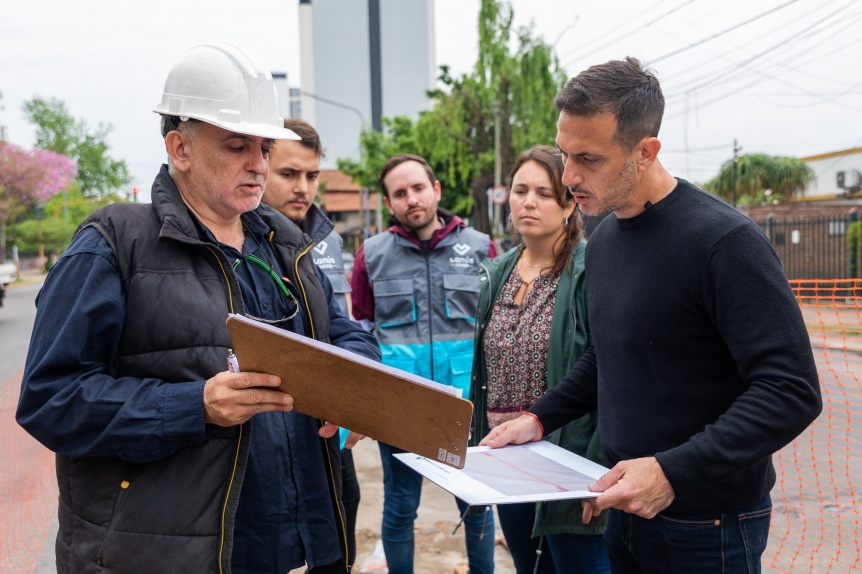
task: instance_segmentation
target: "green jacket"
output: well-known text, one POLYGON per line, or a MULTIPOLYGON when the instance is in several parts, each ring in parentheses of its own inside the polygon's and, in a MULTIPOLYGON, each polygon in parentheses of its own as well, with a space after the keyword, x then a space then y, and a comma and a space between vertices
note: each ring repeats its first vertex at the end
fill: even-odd
MULTIPOLYGON (((590 333, 587 315, 587 297, 584 270, 584 257, 586 241, 582 240, 574 251, 570 269, 564 269, 558 283, 549 341, 547 384, 549 389, 554 388, 590 344, 590 333)), ((480 286, 471 391, 470 398, 474 405, 471 444, 476 445, 488 432, 486 384, 487 378, 483 341, 486 327, 491 315, 493 304, 499 296, 503 286, 514 269, 519 255, 519 246, 496 258, 484 261, 479 272, 480 286)), ((607 512, 592 520, 588 526, 583 524, 580 500, 538 503, 533 536, 568 533, 577 534, 603 534, 607 512)), ((596 410, 543 437, 551 442, 598 463, 602 463, 596 410)))

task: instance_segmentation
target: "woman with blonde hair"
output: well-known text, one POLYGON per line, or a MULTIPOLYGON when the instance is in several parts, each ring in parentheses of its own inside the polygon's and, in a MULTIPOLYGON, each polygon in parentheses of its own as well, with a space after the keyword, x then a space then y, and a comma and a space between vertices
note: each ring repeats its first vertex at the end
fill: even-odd
MULTIPOLYGON (((584 267, 585 242, 575 200, 561 182, 563 166, 558 150, 541 145, 521 154, 512 168, 509 199, 510 225, 517 246, 501 256, 483 263, 480 272, 480 292, 471 393, 474 406, 473 439, 477 444, 492 428, 521 415, 547 390, 554 387, 590 345, 584 267)), ((606 515, 583 525, 580 501, 567 501, 498 505, 498 516, 518 573, 607 573, 610 569, 602 538, 606 515)), ((548 435, 545 439, 601 463, 597 413, 593 412, 548 435)))

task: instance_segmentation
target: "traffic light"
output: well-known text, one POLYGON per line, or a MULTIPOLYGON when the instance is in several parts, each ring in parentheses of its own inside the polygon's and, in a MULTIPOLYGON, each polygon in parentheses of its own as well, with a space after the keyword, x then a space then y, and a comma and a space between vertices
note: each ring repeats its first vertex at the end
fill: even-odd
POLYGON ((132 188, 133 200, 133 202, 137 202, 138 190, 138 189, 136 186, 132 188))
POLYGON ((41 221, 44 217, 44 210, 45 208, 43 204, 36 204, 35 209, 35 215, 36 219, 41 221))

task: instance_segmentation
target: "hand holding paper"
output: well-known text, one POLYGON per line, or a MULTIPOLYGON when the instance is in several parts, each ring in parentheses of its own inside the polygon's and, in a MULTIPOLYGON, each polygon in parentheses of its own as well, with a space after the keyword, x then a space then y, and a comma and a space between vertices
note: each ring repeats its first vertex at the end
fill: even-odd
POLYGON ((669 506, 675 497, 674 491, 657 460, 653 457, 646 457, 619 462, 595 483, 589 486, 590 491, 603 493, 593 503, 596 510, 593 515, 604 509, 613 507, 644 518, 650 519, 669 506))
POLYGON ((480 446, 487 446, 493 448, 498 448, 510 444, 522 444, 528 442, 537 441, 542 438, 542 432, 537 419, 532 415, 523 415, 515 419, 504 423, 496 427, 480 442, 480 446))

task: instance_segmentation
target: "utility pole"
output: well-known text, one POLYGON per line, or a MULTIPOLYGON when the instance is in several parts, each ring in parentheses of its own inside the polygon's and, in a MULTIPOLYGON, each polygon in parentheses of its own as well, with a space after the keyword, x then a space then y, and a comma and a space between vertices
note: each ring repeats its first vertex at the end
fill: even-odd
MULTIPOLYGON (((502 183, 502 169, 501 146, 501 114, 498 105, 495 110, 494 147, 495 153, 494 182, 494 187, 499 187, 502 183)), ((491 235, 493 239, 497 239, 502 235, 501 230, 501 206, 494 202, 492 233, 491 235)))
POLYGON ((736 208, 737 198, 737 175, 738 153, 742 148, 737 145, 737 140, 735 137, 733 144, 733 154, 732 177, 732 206, 736 208))
MULTIPOLYGON (((371 124, 373 129, 378 132, 382 132, 382 70, 381 23, 380 0, 368 0, 369 50, 371 105, 371 124)), ((383 219, 381 194, 378 192, 375 217, 376 223, 376 231, 380 232, 383 228, 383 219)), ((370 211, 370 207, 365 208, 370 211)))
POLYGON ((378 132, 382 131, 382 78, 381 43, 380 0, 368 0, 369 35, 369 49, 371 101, 372 128, 378 132))

